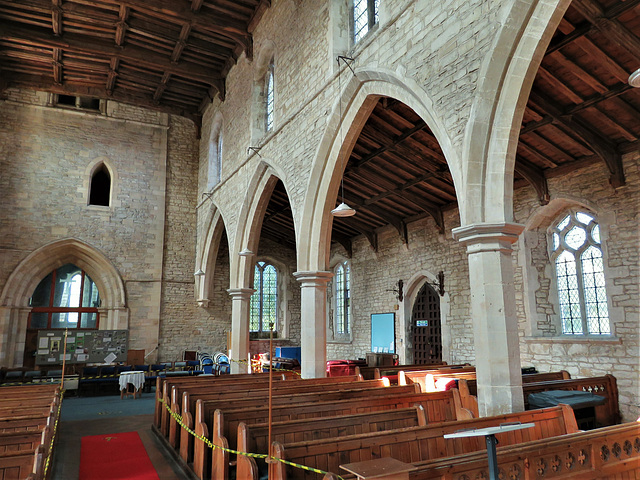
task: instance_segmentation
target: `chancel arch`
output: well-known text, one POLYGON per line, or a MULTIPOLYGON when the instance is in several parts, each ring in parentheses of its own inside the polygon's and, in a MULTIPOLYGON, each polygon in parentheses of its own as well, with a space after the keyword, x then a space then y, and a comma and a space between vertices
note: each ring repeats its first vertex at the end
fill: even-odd
POLYGON ((15 269, 11 274, 0 297, 0 316, 2 328, 2 346, 0 356, 0 361, 3 366, 20 366, 23 356, 28 317, 31 310, 29 300, 38 284, 53 271, 67 264, 73 264, 88 274, 95 283, 100 294, 101 302, 98 311, 101 317, 99 329, 127 329, 129 324, 129 312, 126 302, 125 286, 119 273, 106 256, 90 245, 77 239, 70 238, 45 245, 28 255, 15 269))

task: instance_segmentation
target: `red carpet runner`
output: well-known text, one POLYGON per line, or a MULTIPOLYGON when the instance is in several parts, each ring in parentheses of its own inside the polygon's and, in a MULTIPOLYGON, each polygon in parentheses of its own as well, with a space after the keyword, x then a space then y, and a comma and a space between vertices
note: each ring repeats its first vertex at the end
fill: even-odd
POLYGON ((81 451, 79 480, 123 480, 127 479, 144 480, 160 480, 147 454, 143 444, 137 432, 127 432, 107 435, 84 436, 81 440, 81 451))

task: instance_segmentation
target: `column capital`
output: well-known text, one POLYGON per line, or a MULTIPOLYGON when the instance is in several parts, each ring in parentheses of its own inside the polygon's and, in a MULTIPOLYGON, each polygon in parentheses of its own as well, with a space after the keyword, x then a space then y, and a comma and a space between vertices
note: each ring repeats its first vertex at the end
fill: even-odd
POLYGON ((255 291, 255 289, 247 288, 234 288, 230 289, 227 289, 228 294, 233 298, 231 299, 248 299, 252 296, 255 291))
POLYGON ((467 253, 472 253, 492 251, 499 251, 512 252, 511 245, 517 241, 519 235, 524 229, 524 225, 515 223, 505 222, 497 223, 479 223, 471 224, 455 228, 452 231, 453 238, 467 247, 467 253))
POLYGON ((299 272, 294 272, 293 275, 296 279, 296 280, 300 282, 302 287, 309 286, 324 286, 330 281, 333 276, 333 273, 328 271, 301 271, 299 272))

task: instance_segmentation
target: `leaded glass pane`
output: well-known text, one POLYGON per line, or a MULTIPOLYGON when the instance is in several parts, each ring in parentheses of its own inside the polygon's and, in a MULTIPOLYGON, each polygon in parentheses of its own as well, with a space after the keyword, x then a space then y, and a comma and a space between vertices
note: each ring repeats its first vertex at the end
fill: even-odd
POLYGON ((260 293, 261 273, 262 271, 257 264, 254 270, 254 282, 253 287, 255 291, 252 295, 250 301, 250 331, 255 332, 260 331, 260 301, 261 297, 260 293))
POLYGON ((553 249, 554 251, 557 250, 560 245, 560 239, 558 233, 553 233, 553 249))
POLYGON ((50 302, 51 288, 51 284, 53 276, 53 273, 51 273, 42 280, 36 288, 31 298, 31 307, 44 307, 49 306, 50 302))
POLYGON ((346 263, 345 285, 346 285, 345 290, 345 310, 344 319, 345 317, 344 326, 344 333, 350 333, 350 266, 346 263))
POLYGON ((585 225, 587 225, 592 221, 595 219, 591 216, 587 214, 582 212, 577 212, 576 216, 578 220, 579 221, 585 225))
POLYGON ((354 0, 353 16, 354 24, 354 41, 357 42, 363 38, 369 30, 367 0, 354 0))
POLYGON ((262 331, 268 331, 273 327, 275 330, 277 315, 277 275, 275 267, 272 265, 267 265, 263 272, 263 301, 262 324, 262 331))
POLYGON ((575 250, 579 249, 585 243, 586 239, 586 234, 585 229, 575 226, 565 235, 565 243, 571 248, 575 250))
POLYGON ((82 313, 81 314, 81 323, 80 328, 96 328, 97 326, 97 314, 95 313, 88 312, 84 312, 82 313))
POLYGON ((602 252, 596 246, 591 246, 584 251, 581 257, 583 276, 585 304, 585 308, 587 319, 587 327, 590 334, 609 334, 610 331, 606 293, 604 286, 605 281, 603 269, 602 252))
POLYGON ((273 127, 274 115, 274 83, 273 66, 271 66, 267 74, 266 97, 266 131, 270 131, 273 127))
POLYGON ((51 328, 55 329, 70 328, 76 328, 78 323, 78 312, 61 312, 59 313, 52 313, 51 328))
POLYGON ((336 325, 337 333, 345 333, 344 330, 344 307, 345 277, 345 271, 343 265, 339 265, 336 271, 336 306, 335 310, 336 314, 336 325))
POLYGON ((599 225, 595 225, 592 230, 592 237, 595 243, 599 244, 601 243, 600 238, 600 230, 599 225))
POLYGON ((563 333, 570 334, 582 333, 582 323, 577 286, 577 280, 575 271, 575 259, 570 253, 565 251, 556 258, 556 270, 558 277, 558 295, 560 303, 560 310, 563 329, 563 333))
POLYGON ((43 329, 48 327, 48 312, 32 312, 30 322, 30 328, 35 329, 43 329))
POLYGON ((557 228, 560 232, 561 231, 569 224, 571 217, 572 216, 568 215, 558 224, 557 228))
POLYGON ((56 270, 56 278, 53 303, 53 307, 65 307, 76 308, 80 306, 80 291, 82 276, 79 268, 72 264, 68 264, 61 267, 56 270))
POLYGON ((89 276, 85 273, 83 289, 82 304, 83 307, 92 307, 96 308, 100 306, 100 299, 98 289, 96 285, 89 276))

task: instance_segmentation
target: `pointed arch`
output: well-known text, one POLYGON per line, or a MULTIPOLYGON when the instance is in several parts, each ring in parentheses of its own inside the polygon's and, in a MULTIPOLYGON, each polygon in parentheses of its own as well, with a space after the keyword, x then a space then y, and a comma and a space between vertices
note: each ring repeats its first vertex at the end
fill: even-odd
MULTIPOLYGON (((231 288, 251 288, 253 275, 253 266, 259 245, 261 230, 265 212, 273 191, 278 181, 282 181, 286 191, 288 191, 284 173, 264 157, 257 166, 248 183, 247 190, 238 219, 238 229, 233 242, 233 246, 230 250, 231 261, 231 288), (255 254, 252 256, 240 256, 236 254, 246 248, 255 254)), ((295 220, 296 215, 292 204, 296 240, 298 236, 295 220)), ((248 164, 246 168, 250 170, 248 164)), ((244 177, 241 173, 240 178, 244 177)))
POLYGON ((70 262, 85 271, 95 283, 100 293, 102 303, 99 309, 101 318, 100 329, 128 329, 128 312, 124 282, 116 268, 103 253, 86 243, 74 238, 69 238, 45 245, 34 251, 21 261, 10 275, 0 296, 0 350, 0 365, 8 366, 21 365, 28 317, 30 311, 29 300, 39 282, 52 271, 70 262))
MULTIPOLYGON (((399 353, 406 363, 411 363, 413 360, 411 352, 411 345, 409 341, 411 332, 412 316, 414 303, 419 292, 426 282, 434 286, 438 282, 437 275, 427 270, 421 270, 413 275, 405 284, 404 298, 399 311, 400 332, 403 332, 403 348, 399 353)), ((447 322, 450 312, 450 295, 446 290, 444 295, 440 297, 440 308, 442 336, 442 360, 449 363, 452 361, 451 346, 451 332, 447 322)))
POLYGON ((511 222, 513 215, 513 178, 520 127, 532 84, 546 49, 571 0, 518 0, 505 6, 502 12, 501 27, 483 64, 479 75, 480 81, 466 129, 462 156, 464 168, 464 183, 458 195, 461 219, 461 225, 486 222, 511 222))
POLYGON ((85 169, 83 180, 83 191, 85 196, 86 204, 93 206, 102 206, 91 204, 91 192, 93 185, 93 181, 94 177, 99 170, 105 169, 110 178, 108 206, 109 207, 119 206, 118 195, 117 196, 118 178, 117 171, 112 162, 108 157, 101 156, 94 159, 89 163, 85 169))
MULTIPOLYGON (((399 100, 413 109, 427 124, 438 141, 447 160, 456 188, 461 181, 461 166, 449 136, 433 105, 428 93, 413 80, 405 76, 401 69, 396 72, 378 68, 363 67, 355 70, 356 76, 352 76, 334 104, 332 113, 315 155, 301 219, 300 231, 308 232, 306 239, 301 239, 298 245, 298 269, 302 271, 325 271, 329 261, 332 219, 330 212, 336 199, 342 174, 346 164, 341 160, 348 155, 376 103, 381 96, 387 96, 399 100), (341 137, 341 124, 344 137, 344 142, 341 137)), ((351 74, 342 71, 341 75, 351 74)))
POLYGON ((207 306, 212 297, 213 293, 212 289, 214 284, 216 263, 222 239, 226 232, 225 223, 221 212, 214 204, 207 216, 204 239, 197 247, 196 271, 200 270, 204 272, 204 275, 197 276, 195 282, 195 298, 199 305, 203 306, 207 306))

